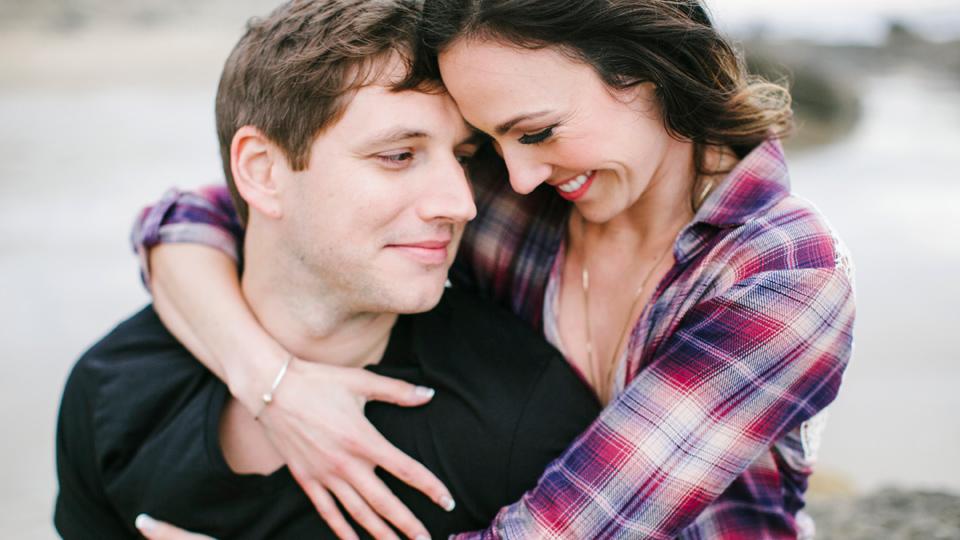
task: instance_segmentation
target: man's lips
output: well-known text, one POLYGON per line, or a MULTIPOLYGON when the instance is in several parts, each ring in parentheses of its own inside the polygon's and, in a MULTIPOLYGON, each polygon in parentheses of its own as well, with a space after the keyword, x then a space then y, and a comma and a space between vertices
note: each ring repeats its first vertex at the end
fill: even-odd
POLYGON ((565 181, 554 185, 559 195, 568 200, 574 201, 582 197, 590 187, 596 175, 596 170, 592 171, 587 171, 565 181))
POLYGON ((438 265, 443 264, 447 261, 448 252, 447 248, 453 239, 448 238, 435 239, 412 242, 408 242, 388 245, 387 248, 395 250, 401 254, 415 261, 425 265, 438 265))

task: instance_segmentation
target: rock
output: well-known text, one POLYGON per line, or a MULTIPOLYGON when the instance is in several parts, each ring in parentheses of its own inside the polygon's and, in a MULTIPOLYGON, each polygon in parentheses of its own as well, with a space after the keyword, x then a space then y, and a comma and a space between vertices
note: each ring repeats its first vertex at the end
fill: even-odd
POLYGON ((806 510, 816 523, 816 540, 960 540, 960 496, 942 493, 886 489, 870 495, 857 498, 839 497, 816 498, 810 502, 806 510))

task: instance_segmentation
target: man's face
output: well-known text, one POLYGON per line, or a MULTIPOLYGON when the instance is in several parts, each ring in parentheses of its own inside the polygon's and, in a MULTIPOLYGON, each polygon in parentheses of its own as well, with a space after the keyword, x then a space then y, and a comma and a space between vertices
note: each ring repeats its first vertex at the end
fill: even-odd
POLYGON ((397 93, 376 84, 357 91, 340 120, 322 132, 312 146, 308 169, 291 173, 290 189, 284 191, 284 240, 293 257, 292 261, 320 295, 347 311, 412 313, 431 309, 440 297, 465 224, 476 215, 472 192, 465 174, 465 163, 476 152, 476 140, 450 97, 409 91, 397 93))

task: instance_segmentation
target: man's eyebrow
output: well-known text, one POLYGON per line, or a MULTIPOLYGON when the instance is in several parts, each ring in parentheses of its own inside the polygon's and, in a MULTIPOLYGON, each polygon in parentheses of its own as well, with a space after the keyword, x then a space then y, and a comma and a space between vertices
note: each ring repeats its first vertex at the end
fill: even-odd
POLYGON ((489 136, 481 131, 475 128, 467 122, 464 122, 471 131, 471 134, 462 140, 458 145, 471 144, 479 145, 489 139, 489 136))
POLYGON ((497 126, 495 130, 496 134, 501 136, 505 134, 518 123, 527 120, 538 118, 547 114, 550 111, 541 111, 519 115, 497 126))
POLYGON ((429 137, 429 134, 423 131, 412 129, 400 128, 386 131, 382 133, 373 135, 365 144, 371 146, 376 146, 387 145, 414 139, 420 139, 429 137))

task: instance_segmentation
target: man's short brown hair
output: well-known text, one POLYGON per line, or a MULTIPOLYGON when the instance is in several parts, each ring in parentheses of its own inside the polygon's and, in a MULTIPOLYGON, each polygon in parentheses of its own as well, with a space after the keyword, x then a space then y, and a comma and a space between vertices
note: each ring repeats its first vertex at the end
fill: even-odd
MULTIPOLYGON (((304 170, 308 166, 311 146, 322 130, 339 119, 348 105, 351 92, 378 81, 392 62, 398 59, 409 67, 414 55, 417 20, 421 10, 422 0, 292 0, 275 9, 267 18, 251 20, 246 33, 236 45, 223 70, 216 101, 216 119, 225 175, 240 221, 246 225, 249 210, 245 201, 239 196, 232 176, 230 150, 233 137, 240 127, 253 125, 282 150, 293 170, 304 170)), ((413 82, 395 81, 394 90, 411 89, 413 82)))

